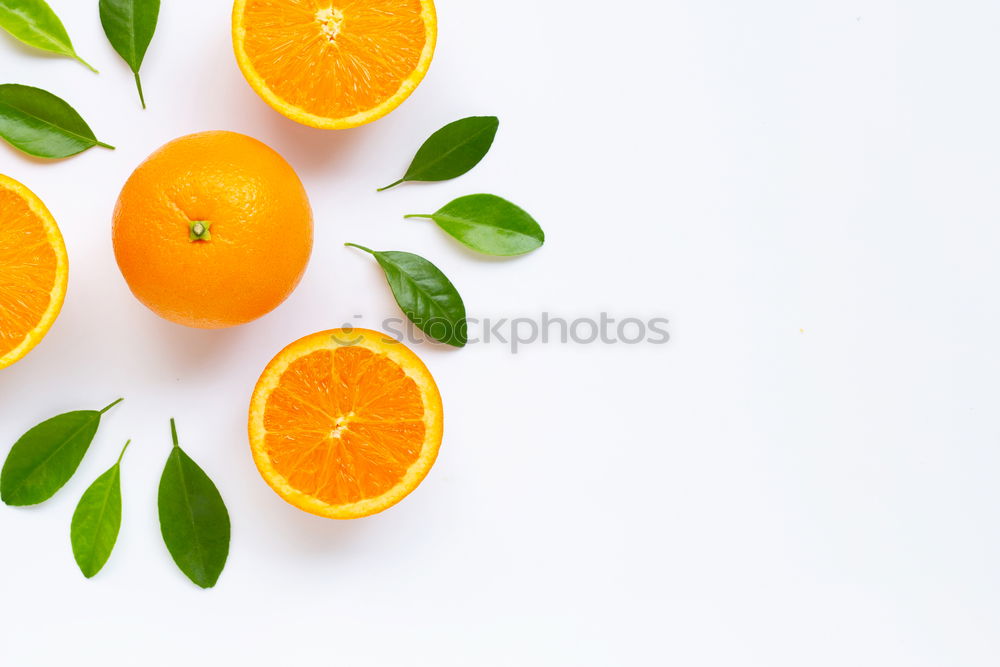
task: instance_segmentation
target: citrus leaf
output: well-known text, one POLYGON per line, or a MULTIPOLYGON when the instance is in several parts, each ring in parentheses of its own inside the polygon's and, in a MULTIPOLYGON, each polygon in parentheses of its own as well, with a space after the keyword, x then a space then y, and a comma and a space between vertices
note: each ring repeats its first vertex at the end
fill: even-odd
POLYGON ((85 577, 91 578, 101 570, 109 558, 117 540, 121 524, 122 502, 120 479, 120 467, 122 458, 130 442, 126 442, 116 463, 92 483, 84 493, 79 502, 73 515, 71 525, 71 544, 75 560, 85 577))
POLYGON ((383 191, 407 181, 442 181, 452 179, 467 173, 481 161, 491 148, 499 127, 499 119, 490 115, 485 117, 469 117, 450 123, 431 135, 420 148, 403 178, 378 190, 383 191))
POLYGON ((14 147, 30 155, 45 158, 62 158, 71 156, 97 145, 112 149, 108 144, 98 141, 89 126, 71 106, 60 98, 42 89, 16 84, 2 84, 0 88, 0 136, 14 147))
POLYGON ((0 27, 25 44, 47 51, 75 59, 96 73, 98 71, 77 55, 63 24, 48 4, 42 0, 0 0, 0 27))
POLYGON ((38 504, 52 497, 74 474, 87 451, 96 433, 102 415, 124 399, 119 399, 100 411, 88 410, 65 413, 42 422, 22 435, 13 446, 0 472, 0 498, 6 505, 21 506, 38 504))
POLYGON ((447 233, 468 247, 485 254, 497 256, 513 256, 528 253, 542 246, 545 239, 544 232, 537 222, 525 211, 507 200, 491 194, 474 194, 454 200, 433 214, 417 214, 404 216, 408 218, 430 218, 447 233))
POLYGON ((171 425, 173 448, 168 458, 160 480, 158 496, 158 508, 161 533, 168 550, 176 564, 189 579, 202 588, 210 588, 215 585, 226 563, 229 550, 231 525, 227 508, 216 486, 203 470, 179 447, 175 424, 172 418, 171 425))
POLYGON ((100 0, 99 7, 101 22, 107 38, 115 50, 125 61, 133 72, 142 107, 146 108, 139 72, 143 60, 156 28, 160 6, 160 0, 100 0))
POLYGON ((406 316, 427 335, 436 340, 457 347, 464 347, 467 342, 467 326, 465 306, 460 295, 452 283, 434 264, 416 254, 394 251, 378 252, 351 242, 344 245, 357 248, 373 255, 383 270, 396 301, 406 316))

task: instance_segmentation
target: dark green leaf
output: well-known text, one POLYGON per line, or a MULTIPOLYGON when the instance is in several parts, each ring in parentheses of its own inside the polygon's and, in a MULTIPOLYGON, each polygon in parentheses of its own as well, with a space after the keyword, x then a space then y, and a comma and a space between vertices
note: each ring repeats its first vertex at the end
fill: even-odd
POLYGON ((118 459, 113 466, 95 480, 82 496, 74 513, 71 524, 71 541, 74 557, 84 576, 90 578, 97 574, 106 563, 115 545, 120 529, 122 509, 122 502, 120 482, 120 470, 121 460, 130 443, 127 441, 118 459))
POLYGON ((30 155, 46 158, 62 158, 77 154, 96 145, 112 149, 108 144, 98 141, 89 126, 71 106, 60 98, 42 89, 16 84, 2 84, 0 88, 0 136, 16 148, 30 155))
POLYGON ((146 108, 139 73, 144 56, 154 34, 159 14, 160 0, 100 0, 99 7, 101 20, 105 33, 116 52, 123 58, 133 72, 142 107, 146 108))
POLYGON ((124 399, 119 399, 99 411, 88 410, 65 413, 42 422, 21 436, 11 449, 0 473, 0 499, 8 505, 21 506, 38 504, 50 498, 72 477, 87 451, 96 433, 102 415, 124 399))
POLYGON ((499 126, 499 119, 490 115, 486 117, 469 117, 450 123, 429 137, 420 148, 403 178, 379 190, 385 190, 407 181, 440 181, 452 179, 467 173, 481 161, 491 148, 499 126))
POLYGON ((450 235, 465 245, 481 253, 498 256, 511 256, 525 254, 542 246, 545 239, 544 231, 527 212, 512 203, 497 196, 488 194, 475 194, 456 199, 433 214, 418 214, 404 216, 408 218, 429 218, 450 235))
POLYGON ((48 4, 42 0, 0 0, 0 27, 25 44, 50 52, 70 57, 75 59, 96 73, 95 69, 78 56, 61 21, 48 4))
POLYGON ((457 290, 445 275, 434 265, 426 259, 411 253, 392 251, 379 252, 353 243, 344 244, 372 254, 383 270, 397 303, 405 314, 416 326, 433 339, 457 347, 463 347, 467 342, 467 327, 465 306, 457 290))
POLYGON ((214 586, 223 570, 228 556, 231 530, 229 514, 217 487, 200 467, 179 447, 174 420, 171 420, 173 448, 168 458, 161 477, 158 496, 158 507, 161 532, 165 543, 176 564, 186 576, 203 589, 214 586))

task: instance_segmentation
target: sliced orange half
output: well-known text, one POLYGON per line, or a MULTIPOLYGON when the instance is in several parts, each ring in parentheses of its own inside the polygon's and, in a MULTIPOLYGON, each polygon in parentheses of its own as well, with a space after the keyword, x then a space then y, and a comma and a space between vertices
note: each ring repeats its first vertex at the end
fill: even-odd
POLYGON ((265 481, 287 502, 309 513, 336 519, 358 518, 379 512, 399 502, 422 482, 436 459, 441 442, 443 420, 441 398, 433 378, 421 360, 403 344, 383 334, 365 329, 336 329, 307 336, 286 347, 266 367, 253 392, 249 414, 249 437, 254 460, 265 481))
POLYGON ((379 119, 399 106, 421 82, 431 64, 437 36, 436 15, 433 0, 235 0, 232 30, 235 55, 240 68, 252 88, 273 108, 295 121, 322 129, 341 129, 354 127, 379 119))
POLYGON ((52 215, 38 197, 21 183, 0 174, 0 369, 8 367, 22 358, 42 340, 58 316, 64 300, 68 278, 68 259, 62 235, 52 215))

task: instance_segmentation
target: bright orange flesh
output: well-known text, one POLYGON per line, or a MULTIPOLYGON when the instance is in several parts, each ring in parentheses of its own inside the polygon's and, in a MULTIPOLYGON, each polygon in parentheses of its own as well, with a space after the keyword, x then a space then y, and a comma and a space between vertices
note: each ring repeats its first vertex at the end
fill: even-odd
POLYGON ((20 359, 44 337, 59 312, 65 295, 68 273, 68 265, 64 243, 54 219, 38 198, 21 184, 0 174, 0 368, 7 367, 20 359))
POLYGON ((234 47, 239 65, 251 86, 273 107, 294 120, 317 127, 340 128, 357 126, 383 116, 401 103, 419 83, 429 67, 436 38, 436 18, 432 0, 235 0, 233 19, 234 47))
POLYGON ((337 330, 314 334, 292 344, 271 362, 261 377, 252 399, 249 426, 251 444, 258 467, 269 484, 286 500, 304 510, 333 518, 353 518, 378 512, 399 501, 421 482, 435 459, 441 438, 441 406, 439 393, 427 369, 414 354, 398 342, 376 332, 364 330, 337 330))

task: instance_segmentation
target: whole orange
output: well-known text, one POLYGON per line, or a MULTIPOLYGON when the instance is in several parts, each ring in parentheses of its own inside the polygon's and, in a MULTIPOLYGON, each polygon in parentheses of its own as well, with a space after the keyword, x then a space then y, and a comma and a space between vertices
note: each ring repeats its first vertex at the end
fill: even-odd
POLYGON ((134 296, 164 319, 197 328, 223 328, 247 323, 266 314, 282 303, 299 283, 311 254, 313 239, 312 212, 305 189, 291 166, 276 151, 250 137, 232 132, 218 131, 188 135, 166 144, 144 161, 132 174, 122 189, 113 216, 113 244, 118 265, 134 296))

